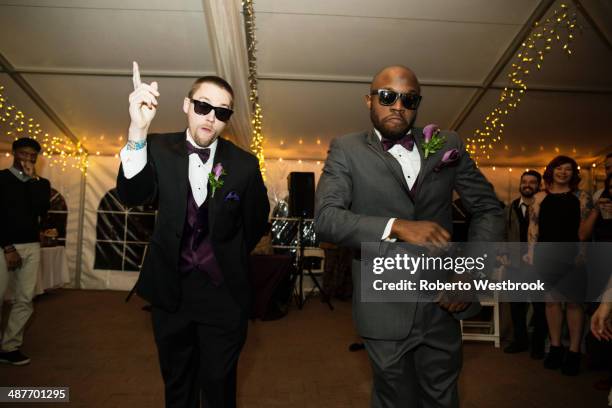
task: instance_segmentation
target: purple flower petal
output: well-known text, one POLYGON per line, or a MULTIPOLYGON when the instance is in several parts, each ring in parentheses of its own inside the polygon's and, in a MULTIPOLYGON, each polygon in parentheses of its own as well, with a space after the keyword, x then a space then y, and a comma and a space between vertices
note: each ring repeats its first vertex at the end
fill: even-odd
POLYGON ((213 169, 213 173, 214 173, 216 179, 219 179, 220 175, 221 176, 223 169, 223 167, 221 163, 217 163, 213 169))
POLYGON ((450 163, 456 161, 459 157, 459 151, 456 149, 450 149, 444 153, 442 159, 440 160, 444 163, 450 163))
POLYGON ((438 125, 434 124, 429 124, 423 129, 423 133, 425 142, 429 142, 435 133, 439 129, 438 125))

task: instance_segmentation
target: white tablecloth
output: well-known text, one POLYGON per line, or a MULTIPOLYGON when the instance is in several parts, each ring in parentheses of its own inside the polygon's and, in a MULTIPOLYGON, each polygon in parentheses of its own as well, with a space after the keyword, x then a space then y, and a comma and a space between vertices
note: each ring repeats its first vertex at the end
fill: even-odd
POLYGON ((37 295, 44 293, 45 290, 61 287, 70 282, 70 278, 67 264, 67 260, 64 246, 57 246, 55 247, 47 247, 41 248, 41 265, 39 269, 39 274, 36 286, 35 293, 37 295))

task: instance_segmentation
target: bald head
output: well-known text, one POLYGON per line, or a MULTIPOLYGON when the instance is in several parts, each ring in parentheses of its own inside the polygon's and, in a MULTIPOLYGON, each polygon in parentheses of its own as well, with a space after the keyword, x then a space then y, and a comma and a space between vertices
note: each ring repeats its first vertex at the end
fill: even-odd
POLYGON ((398 65, 390 66, 384 68, 375 75, 372 81, 370 90, 374 90, 384 88, 396 89, 406 87, 412 88, 420 94, 420 85, 414 72, 410 69, 404 66, 398 65))
POLYGON ((420 102, 420 86, 414 72, 405 66, 394 65, 384 68, 374 76, 369 94, 365 96, 365 101, 370 111, 370 117, 374 126, 384 138, 394 140, 404 136, 410 130, 416 119, 418 106, 420 102))

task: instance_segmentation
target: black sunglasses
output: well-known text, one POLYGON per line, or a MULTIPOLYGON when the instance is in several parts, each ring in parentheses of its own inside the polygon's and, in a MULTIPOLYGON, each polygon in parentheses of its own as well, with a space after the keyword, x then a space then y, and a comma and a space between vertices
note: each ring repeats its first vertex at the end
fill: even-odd
POLYGON ((379 103, 384 106, 389 106, 394 105, 398 98, 398 96, 401 100, 402 104, 406 109, 411 110, 416 110, 418 107, 422 98, 423 97, 414 93, 399 93, 395 91, 387 89, 380 89, 376 90, 372 90, 370 95, 379 95, 379 103))
POLYGON ((230 118, 233 113, 232 109, 221 107, 217 107, 213 106, 206 102, 193 99, 189 99, 194 105, 194 110, 196 114, 202 115, 206 115, 212 110, 214 110, 215 116, 219 121, 227 122, 230 118))

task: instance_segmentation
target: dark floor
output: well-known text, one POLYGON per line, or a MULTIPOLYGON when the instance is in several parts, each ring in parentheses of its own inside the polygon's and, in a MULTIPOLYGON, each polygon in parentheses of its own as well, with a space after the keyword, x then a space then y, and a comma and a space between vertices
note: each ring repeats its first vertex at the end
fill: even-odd
MULTIPOLYGON (((124 303, 125 292, 60 290, 40 296, 35 303, 36 313, 29 328, 23 349, 32 359, 32 364, 22 367, 0 365, 0 386, 70 386, 71 404, 44 404, 44 406, 113 407, 163 407, 163 389, 151 329, 149 314, 140 310, 143 302, 135 298, 128 304, 124 303)), ((251 325, 247 344, 240 361, 238 395, 241 408, 307 407, 356 408, 369 406, 370 369, 365 352, 349 353, 346 347, 356 339, 351 322, 350 303, 335 302, 336 310, 331 313, 324 304, 313 298, 302 311, 293 309, 286 318, 272 322, 257 322, 251 325)), ((569 378, 542 368, 541 362, 531 360, 527 354, 506 355, 490 343, 466 343, 464 349, 464 367, 460 382, 461 408, 521 408, 606 407, 607 392, 595 390, 593 384, 605 376, 600 372, 583 372, 579 377, 569 378)), ((39 405, 22 403, 14 406, 22 407, 39 405)))

